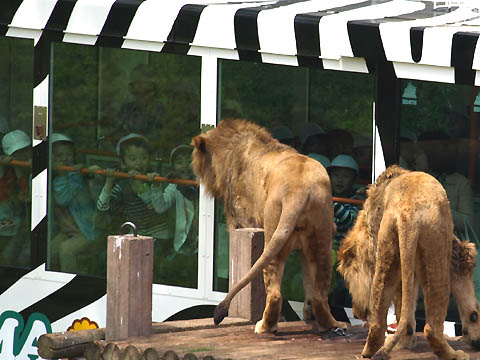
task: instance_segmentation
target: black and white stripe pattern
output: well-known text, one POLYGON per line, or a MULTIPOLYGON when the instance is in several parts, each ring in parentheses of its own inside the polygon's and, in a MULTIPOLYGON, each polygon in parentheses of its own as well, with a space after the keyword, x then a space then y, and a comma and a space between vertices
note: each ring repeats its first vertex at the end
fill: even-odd
MULTIPOLYGON (((438 66, 457 69, 461 72, 478 69, 472 58, 476 48, 476 37, 479 14, 476 10, 468 7, 435 9, 431 1, 385 0, 370 1, 354 0, 282 0, 237 2, 231 1, 193 2, 167 2, 132 0, 102 0, 94 3, 80 0, 59 0, 52 8, 52 2, 47 0, 26 0, 21 3, 10 0, 5 5, 1 19, 2 32, 16 37, 22 31, 42 31, 40 42, 44 39, 66 41, 114 47, 131 47, 168 52, 186 53, 191 46, 233 50, 241 60, 265 61, 266 54, 295 57, 298 65, 317 63, 321 66, 321 61, 338 61, 343 58, 386 59, 391 62, 398 63, 438 66), (468 46, 470 51, 458 52, 458 46, 468 46)), ((459 74, 450 82, 473 83, 471 77, 459 74)), ((436 80, 433 72, 430 80, 436 80)))
MULTIPOLYGON (((49 0, 8 0, 1 5, 0 32, 9 36, 34 37, 38 56, 49 41, 63 41, 93 45, 139 49, 184 54, 199 48, 226 50, 230 58, 260 62, 274 62, 288 65, 321 67, 349 71, 371 72, 376 61, 388 61, 392 63, 398 77, 474 85, 480 62, 476 54, 480 15, 477 9, 467 7, 435 8, 432 1, 390 0, 293 0, 236 1, 218 0, 207 2, 197 1, 115 0, 101 0, 94 2, 83 0, 59 0, 55 3, 49 0)), ((38 61, 35 81, 38 85, 48 74, 47 61, 38 61)))

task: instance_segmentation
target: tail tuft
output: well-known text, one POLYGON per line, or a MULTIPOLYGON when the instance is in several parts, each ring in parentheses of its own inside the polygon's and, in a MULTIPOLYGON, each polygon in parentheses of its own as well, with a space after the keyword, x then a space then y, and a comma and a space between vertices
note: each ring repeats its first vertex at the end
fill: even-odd
POLYGON ((216 325, 220 324, 223 319, 228 315, 228 310, 224 305, 220 304, 218 305, 217 305, 214 311, 214 321, 215 325, 216 325))

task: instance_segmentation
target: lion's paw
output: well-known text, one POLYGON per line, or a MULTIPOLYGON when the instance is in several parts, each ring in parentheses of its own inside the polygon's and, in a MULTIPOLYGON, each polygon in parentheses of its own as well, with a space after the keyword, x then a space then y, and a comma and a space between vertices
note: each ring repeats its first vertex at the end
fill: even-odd
POLYGON ((364 350, 361 355, 362 358, 372 358, 373 354, 364 350))
POLYGON ((367 352, 364 350, 362 353, 362 358, 370 358, 373 360, 386 360, 390 359, 390 357, 382 351, 379 351, 372 355, 371 353, 367 352))
POLYGON ((372 360, 389 360, 390 358, 389 354, 386 353, 382 351, 378 351, 372 358, 372 360))
POLYGON ((468 354, 461 350, 458 350, 454 352, 454 358, 453 356, 452 360, 469 360, 470 358, 469 354, 468 354))
POLYGON ((269 328, 263 324, 263 320, 259 320, 256 324, 255 328, 255 332, 256 334, 267 333, 273 333, 277 331, 277 324, 276 324, 270 328, 269 328))
MULTIPOLYGON (((380 351, 378 347, 372 346, 372 344, 367 341, 367 342, 364 347, 362 354, 362 357, 365 358, 371 358, 375 356, 379 356, 382 351, 380 351)), ((383 359, 381 358, 376 358, 379 359, 383 359)))

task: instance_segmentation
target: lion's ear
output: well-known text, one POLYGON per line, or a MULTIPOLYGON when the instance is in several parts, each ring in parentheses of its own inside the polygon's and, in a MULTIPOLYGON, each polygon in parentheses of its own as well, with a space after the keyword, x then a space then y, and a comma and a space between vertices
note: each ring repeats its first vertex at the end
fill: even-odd
POLYGON ((451 263, 454 273, 461 275, 469 273, 473 271, 476 265, 477 253, 476 249, 475 244, 468 241, 462 241, 454 235, 452 243, 452 252, 451 263))
POLYGON ((338 252, 338 257, 337 255, 340 264, 342 264, 342 268, 348 267, 351 264, 355 257, 355 252, 352 246, 344 242, 338 252))
POLYGON ((206 151, 206 141, 204 137, 200 135, 198 135, 193 138, 190 145, 194 146, 197 150, 203 153, 207 152, 206 151))

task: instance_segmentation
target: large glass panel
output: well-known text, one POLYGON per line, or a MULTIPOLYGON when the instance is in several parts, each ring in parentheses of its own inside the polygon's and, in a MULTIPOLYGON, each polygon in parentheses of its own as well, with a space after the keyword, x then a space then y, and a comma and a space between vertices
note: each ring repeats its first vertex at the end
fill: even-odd
POLYGON ((53 174, 51 181, 49 244, 49 269, 105 276, 107 235, 119 234, 121 225, 127 221, 135 223, 139 235, 152 236, 155 241, 154 282, 189 287, 197 287, 198 219, 198 188, 190 168, 191 138, 199 132, 200 82, 200 58, 118 49, 108 49, 56 43, 53 48, 52 75, 53 105, 50 138, 53 174))
POLYGON ((0 111, 0 136, 1 140, 0 159, 0 265, 30 266, 31 262, 30 230, 31 212, 31 162, 32 158, 31 147, 33 96, 33 41, 25 39, 17 39, 1 37, 0 42, 0 111))
MULTIPOLYGON (((338 230, 334 243, 332 257, 336 260, 336 252, 346 232, 354 223, 359 205, 364 196, 365 185, 369 183, 371 178, 372 148, 372 122, 373 78, 367 75, 318 70, 305 68, 232 61, 221 61, 220 119, 230 117, 240 117, 257 123, 267 128, 276 139, 294 147, 301 153, 310 156, 323 164, 330 174, 334 197, 335 220, 338 230)), ((220 291, 228 291, 228 234, 221 204, 216 209, 215 267, 214 271, 215 277, 214 289, 220 291)), ((302 277, 298 250, 287 259, 282 290, 285 299, 303 301, 302 277)), ((332 309, 350 305, 350 299, 339 274, 334 274, 330 294, 330 301, 332 309)), ((295 314, 288 306, 288 302, 284 301, 283 313, 287 318, 295 314)), ((340 311, 336 316, 343 319, 346 315, 340 311)))
MULTIPOLYGON (((400 133, 400 151, 399 164, 404 168, 428 172, 437 178, 444 187, 450 203, 455 233, 460 239, 474 242, 479 248, 478 237, 480 229, 480 163, 478 143, 479 136, 478 129, 480 97, 477 88, 471 86, 404 80, 402 84, 402 99, 400 133)), ((454 300, 451 300, 447 320, 459 320, 454 300)), ((478 263, 474 277, 477 299, 480 295, 480 270, 478 263)), ((417 306, 417 315, 421 318, 425 317, 422 296, 417 306)))

